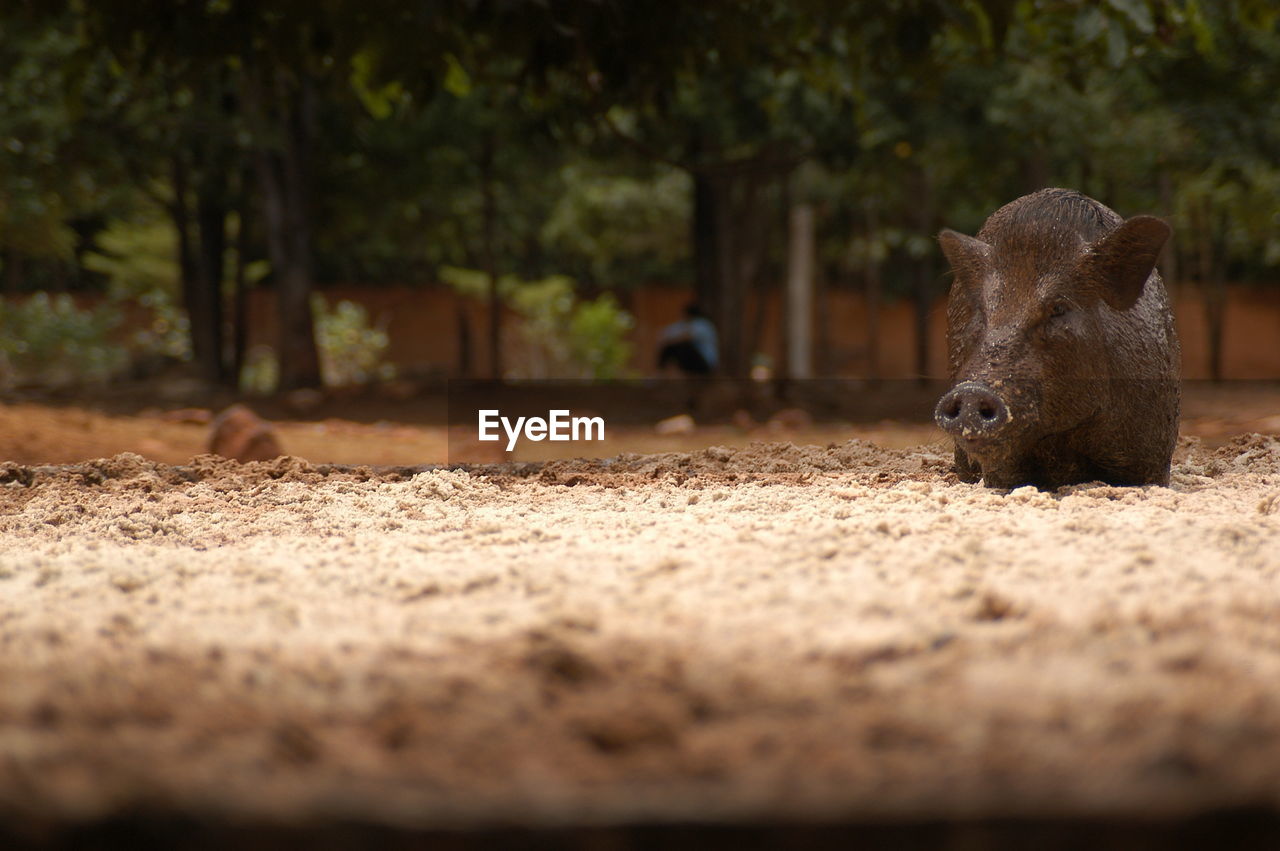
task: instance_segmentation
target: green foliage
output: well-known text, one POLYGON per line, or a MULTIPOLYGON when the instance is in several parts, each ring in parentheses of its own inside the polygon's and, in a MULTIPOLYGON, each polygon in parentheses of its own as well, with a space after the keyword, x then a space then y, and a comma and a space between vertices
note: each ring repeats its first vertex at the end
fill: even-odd
POLYGON ((0 388, 27 385, 62 387, 110 380, 118 376, 129 363, 124 347, 111 340, 122 319, 119 311, 110 305, 81 310, 67 293, 51 297, 42 291, 22 301, 0 299, 0 388))
POLYGON ((151 321, 133 334, 131 349, 136 353, 148 353, 180 361, 188 361, 192 358, 189 317, 186 312, 177 306, 169 295, 162 291, 153 291, 144 294, 137 299, 138 304, 149 309, 151 321))
POLYGON ((149 218, 139 222, 118 218, 98 236, 98 250, 84 254, 83 267, 107 279, 107 301, 91 309, 78 309, 67 293, 52 297, 41 291, 22 302, 14 302, 4 308, 2 351, 5 362, 0 371, 8 375, 1 382, 56 386, 106 380, 119 375, 132 359, 156 355, 177 360, 189 360, 191 356, 187 314, 176 304, 175 285, 177 270, 173 254, 173 233, 166 222, 149 218), (125 309, 132 304, 146 309, 149 320, 126 338, 120 331, 125 309))
MULTIPOLYGON (((553 276, 534 281, 522 281, 511 275, 498 280, 499 297, 521 318, 516 345, 518 355, 509 360, 514 364, 508 378, 554 378, 611 379, 624 377, 633 347, 626 337, 634 326, 634 318, 608 292, 590 301, 576 296, 574 280, 566 276, 553 276)), ((440 276, 461 294, 474 298, 486 297, 489 277, 476 270, 444 268, 440 276)))
MULTIPOLYGON (((439 270, 439 278, 461 295, 475 299, 483 299, 488 297, 489 285, 489 276, 483 271, 458 267, 446 266, 439 270)), ((500 299, 508 301, 520 282, 515 276, 508 275, 498 277, 497 286, 500 299)))
POLYGON ((1176 231, 1184 234, 1183 253, 1193 266, 1183 273, 1202 280, 1206 273, 1211 277, 1224 278, 1233 262, 1252 254, 1263 263, 1275 266, 1280 265, 1280 217, 1276 210, 1276 198, 1280 196, 1280 169, 1268 163, 1260 163, 1245 171, 1233 170, 1228 163, 1215 163, 1199 174, 1189 176, 1179 182, 1170 219, 1176 231))
MULTIPOLYGON (((18 34, 25 37, 24 50, 16 51, 8 44, 0 50, 0 98, 0 246, 36 258, 70 260, 76 237, 68 225, 69 203, 76 195, 74 181, 59 168, 59 157, 72 131, 73 119, 65 104, 56 95, 61 76, 75 49, 75 37, 57 28, 24 31, 20 28, 18 34), (57 69, 58 77, 49 79, 51 69, 57 69)), ((12 37, 7 31, 6 42, 12 37)))
MULTIPOLYGON (((394 366, 384 359, 390 341, 386 331, 371 324, 366 307, 344 299, 330 307, 322 296, 314 295, 311 303, 315 322, 317 347, 321 361, 322 376, 326 386, 335 387, 357 386, 393 378, 395 374, 394 366)), ((269 395, 278 389, 280 375, 278 358, 271 346, 253 346, 247 353, 238 383, 243 391, 258 395, 269 395)))
POLYGON ((188 317, 178 304, 176 289, 179 272, 174 249, 174 234, 171 224, 156 218, 147 218, 137 222, 120 218, 112 223, 97 237, 98 250, 86 254, 83 263, 86 268, 106 277, 109 297, 116 303, 131 301, 148 309, 152 318, 147 326, 137 331, 132 342, 137 350, 185 361, 191 359, 191 343, 188 317))
POLYGON ((625 336, 634 326, 634 319, 617 302, 611 294, 605 293, 593 300, 579 301, 569 318, 567 332, 570 362, 585 369, 585 377, 596 379, 613 379, 625 376, 627 364, 634 349, 625 336))
POLYGON ((561 173, 565 188, 540 233, 547 250, 557 252, 566 267, 579 270, 581 277, 610 288, 627 287, 675 277, 689 254, 690 182, 688 174, 670 167, 656 167, 651 174, 632 176, 592 164, 577 162, 565 166, 561 173))
POLYGON ((83 261, 85 268, 107 277, 109 294, 116 299, 140 299, 152 293, 164 292, 171 300, 175 297, 179 273, 174 244, 175 237, 171 223, 155 217, 139 219, 116 219, 97 235, 97 249, 87 253, 83 261))
MULTIPOLYGON (((339 2, 267 9, 227 2, 184 4, 181 16, 160 0, 129 4, 12 4, 0 12, 0 240, 16 288, 98 285, 105 277, 111 296, 151 302, 159 324, 133 344, 186 356, 173 245, 154 215, 191 218, 207 200, 237 209, 265 155, 285 154, 291 127, 308 129, 305 186, 318 281, 427 283, 443 274, 483 298, 486 278, 464 282, 450 269, 496 268, 504 301, 523 304, 538 370, 593 374, 615 370, 625 314, 608 300, 585 303, 563 287, 538 285, 560 271, 596 291, 695 277, 711 291, 775 286, 785 261, 784 205, 797 200, 818 203, 820 256, 837 287, 877 268, 885 296, 928 296, 945 282, 933 235, 944 225, 973 232, 992 208, 1044 184, 1074 186, 1124 212, 1153 212, 1173 219, 1179 271, 1228 266, 1231 277, 1275 281, 1280 252, 1274 215, 1280 190, 1274 152, 1280 147, 1280 6, 1268 0, 1102 0, 1090 3, 1035 0, 892 0, 876 5, 774 0, 670 4, 659 14, 641 0, 602 3, 417 4, 390 15, 368 4, 339 2), (694 207, 705 215, 697 267, 691 238, 694 207)), ((249 252, 265 254, 270 209, 249 198, 257 220, 249 252)), ((332 324, 375 330, 337 306, 332 324)), ((357 365, 334 381, 355 380, 378 369, 357 365)))
POLYGON ((77 252, 94 223, 129 210, 140 194, 125 165, 132 146, 118 134, 129 132, 119 114, 126 109, 133 80, 122 76, 101 51, 84 50, 79 21, 63 4, 49 4, 48 17, 18 13, 0 13, 5 38, 0 43, 0 250, 62 269, 75 279, 77 252))
POLYGON ((394 377, 394 367, 383 359, 390 342, 385 329, 371 325, 367 310, 362 306, 343 299, 330 309, 322 296, 316 295, 312 299, 312 309, 315 317, 316 339, 321 361, 321 371, 325 385, 334 387, 366 384, 378 380, 387 380, 394 377))
POLYGON ((563 276, 553 276, 537 281, 523 282, 509 289, 508 303, 524 319, 520 329, 523 344, 520 356, 515 358, 511 378, 575 378, 610 379, 622 377, 632 349, 625 336, 634 324, 630 315, 622 310, 611 295, 605 294, 590 302, 575 298, 573 280, 563 276))
POLYGON ((240 376, 238 377, 240 390, 253 395, 269 395, 275 392, 279 385, 279 362, 274 350, 269 346, 259 345, 251 348, 246 352, 245 359, 240 376))

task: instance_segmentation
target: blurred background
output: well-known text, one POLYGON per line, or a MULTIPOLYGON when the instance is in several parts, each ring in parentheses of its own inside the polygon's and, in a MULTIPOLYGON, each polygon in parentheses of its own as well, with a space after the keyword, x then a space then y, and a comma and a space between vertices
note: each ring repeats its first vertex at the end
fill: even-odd
POLYGON ((315 460, 409 464, 446 458, 448 383, 494 399, 514 382, 559 379, 632 382, 632 414, 606 450, 674 448, 781 435, 800 441, 866 436, 897 446, 937 439, 926 417, 945 369, 945 297, 950 278, 934 237, 943 226, 971 233, 1002 203, 1050 184, 1080 189, 1127 216, 1146 212, 1168 218, 1176 233, 1160 264, 1177 311, 1188 387, 1185 431, 1215 440, 1240 430, 1280 431, 1280 6, 1245 0, 906 0, 872 3, 789 0, 655 4, 630 0, 250 3, 236 0, 0 1, 0 461, 60 462, 130 451, 175 463, 207 448, 215 414, 236 401, 273 420, 282 449, 315 460), (719 376, 763 385, 745 396, 701 404, 652 381, 663 332, 694 301, 718 331, 719 376), (840 378, 865 398, 888 392, 889 405, 857 415, 786 389, 798 380, 840 378))

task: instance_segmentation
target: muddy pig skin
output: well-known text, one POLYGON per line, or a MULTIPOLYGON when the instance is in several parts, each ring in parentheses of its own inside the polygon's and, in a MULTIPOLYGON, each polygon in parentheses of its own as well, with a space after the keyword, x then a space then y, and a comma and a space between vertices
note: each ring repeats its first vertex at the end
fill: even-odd
POLYGON ((1171 231, 1163 221, 1147 215, 1123 219, 1106 206, 1075 191, 1054 188, 1030 194, 1005 205, 990 216, 975 238, 945 229, 938 238, 955 274, 948 302, 948 350, 953 388, 938 401, 934 419, 954 438, 956 470, 962 480, 1005 489, 1031 484, 1043 489, 1096 480, 1118 485, 1167 485, 1178 425, 1180 350, 1166 291, 1154 264, 1171 231))

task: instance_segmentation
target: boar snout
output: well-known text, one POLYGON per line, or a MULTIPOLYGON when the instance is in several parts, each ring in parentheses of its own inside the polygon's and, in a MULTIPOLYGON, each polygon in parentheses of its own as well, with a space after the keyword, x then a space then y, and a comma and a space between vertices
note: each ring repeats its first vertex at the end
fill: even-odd
POLYGON ((977 381, 966 381, 957 385, 940 399, 935 409, 935 420, 941 429, 956 437, 974 440, 985 440, 997 437, 1010 422, 1009 408, 1003 399, 987 384, 977 381))

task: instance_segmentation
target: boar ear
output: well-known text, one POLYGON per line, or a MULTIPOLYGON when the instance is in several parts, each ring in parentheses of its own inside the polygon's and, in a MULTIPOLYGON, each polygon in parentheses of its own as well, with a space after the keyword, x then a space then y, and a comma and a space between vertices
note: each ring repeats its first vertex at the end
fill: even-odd
POLYGON ((1171 234, 1171 229, 1163 220, 1149 216, 1136 216, 1125 221, 1117 228, 1088 247, 1082 263, 1083 276, 1095 286, 1103 300, 1113 309, 1126 310, 1132 307, 1141 295, 1147 280, 1154 268, 1161 250, 1171 234))
POLYGON ((976 276, 986 269, 991 248, 989 244, 978 239, 945 228, 939 235, 939 243, 953 270, 958 278, 968 278, 976 276))

